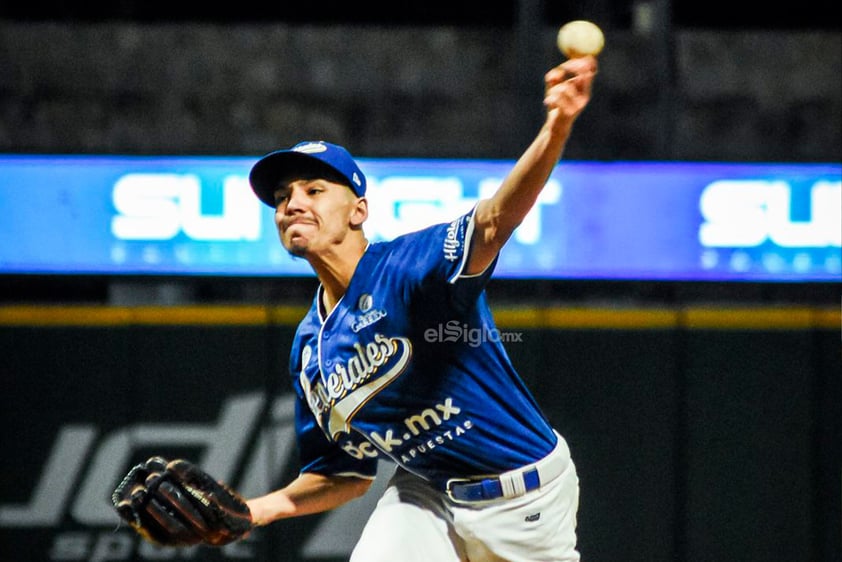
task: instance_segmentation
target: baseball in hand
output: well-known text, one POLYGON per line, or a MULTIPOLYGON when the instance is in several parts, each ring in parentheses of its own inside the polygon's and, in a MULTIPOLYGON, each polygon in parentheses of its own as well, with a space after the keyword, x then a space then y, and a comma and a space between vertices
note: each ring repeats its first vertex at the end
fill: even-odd
POLYGON ((604 46, 604 35, 601 29, 592 22, 584 20, 576 20, 567 23, 560 28, 557 38, 558 49, 568 58, 572 58, 590 55, 598 55, 602 50, 604 46))

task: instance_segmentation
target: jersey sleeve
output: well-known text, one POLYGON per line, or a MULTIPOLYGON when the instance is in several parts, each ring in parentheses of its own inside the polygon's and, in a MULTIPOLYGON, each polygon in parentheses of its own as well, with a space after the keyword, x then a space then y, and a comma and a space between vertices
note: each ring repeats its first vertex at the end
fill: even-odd
POLYGON ((401 259, 405 268, 412 271, 413 285, 425 289, 433 288, 432 294, 446 293, 451 305, 458 310, 465 310, 473 305, 485 288, 497 263, 497 258, 480 274, 468 275, 463 272, 467 266, 474 229, 474 208, 472 210, 449 223, 438 224, 405 236, 400 245, 401 259))
POLYGON ((316 422, 308 407, 299 396, 295 406, 295 418, 300 467, 300 472, 309 472, 333 476, 353 476, 372 480, 376 476, 377 463, 376 452, 370 451, 364 442, 354 442, 353 435, 347 437, 339 443, 330 442, 316 422))

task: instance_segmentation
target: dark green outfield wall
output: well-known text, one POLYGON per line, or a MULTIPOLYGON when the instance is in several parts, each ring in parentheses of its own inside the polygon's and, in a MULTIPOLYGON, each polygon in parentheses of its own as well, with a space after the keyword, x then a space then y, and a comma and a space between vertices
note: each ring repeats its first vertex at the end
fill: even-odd
MULTIPOLYGON (((839 311, 802 309, 672 310, 516 309, 497 311, 500 331, 518 335, 508 346, 513 360, 554 423, 569 441, 580 475, 582 491, 579 525, 583 561, 697 562, 840 561, 842 353, 839 311)), ((219 466, 225 477, 249 495, 286 482, 296 471, 289 391, 282 374, 299 309, 246 307, 148 308, 0 308, 3 451, 0 485, 0 560, 205 560, 332 561, 345 559, 378 491, 332 514, 277 524, 226 550, 159 551, 140 544, 129 530, 118 527, 107 503, 110 491, 131 463, 155 452, 187 456, 219 466)))

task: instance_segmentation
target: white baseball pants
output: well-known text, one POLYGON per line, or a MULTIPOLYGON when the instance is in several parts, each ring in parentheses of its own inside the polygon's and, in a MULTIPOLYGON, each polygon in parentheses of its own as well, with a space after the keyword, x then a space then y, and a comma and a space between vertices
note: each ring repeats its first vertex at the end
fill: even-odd
POLYGON ((559 438, 559 445, 550 455, 565 455, 568 463, 560 475, 537 489, 518 497, 470 504, 456 503, 422 479, 398 468, 368 521, 351 556, 351 562, 496 562, 579 562, 580 555, 576 548, 576 527, 579 493, 578 475, 564 439, 559 438))

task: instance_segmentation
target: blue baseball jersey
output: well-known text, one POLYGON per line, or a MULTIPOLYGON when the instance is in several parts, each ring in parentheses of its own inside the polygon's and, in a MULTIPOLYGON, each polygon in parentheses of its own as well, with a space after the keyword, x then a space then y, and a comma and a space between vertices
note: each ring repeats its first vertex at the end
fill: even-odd
POLYGON ((295 335, 291 352, 290 368, 297 397, 296 418, 301 471, 335 475, 374 476, 378 459, 390 459, 409 471, 443 487, 447 479, 501 473, 536 461, 547 455, 556 444, 557 436, 504 350, 504 334, 496 328, 484 291, 495 264, 478 276, 464 275, 473 225, 473 211, 449 223, 439 224, 384 242, 368 245, 342 298, 328 315, 323 312, 321 287, 295 335))

